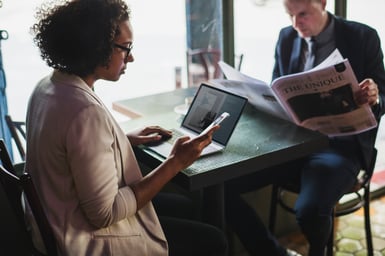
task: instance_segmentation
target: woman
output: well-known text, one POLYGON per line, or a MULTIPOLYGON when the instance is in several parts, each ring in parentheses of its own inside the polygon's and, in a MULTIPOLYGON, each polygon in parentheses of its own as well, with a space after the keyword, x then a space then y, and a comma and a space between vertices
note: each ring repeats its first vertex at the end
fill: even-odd
POLYGON ((160 223, 152 205, 151 201, 168 181, 180 171, 192 164, 199 156, 203 148, 211 142, 212 134, 218 127, 213 128, 207 135, 192 139, 185 137, 177 140, 169 157, 158 167, 143 178, 131 146, 160 140, 164 136, 170 136, 171 132, 157 126, 149 127, 125 135, 115 120, 94 92, 94 83, 100 79, 116 82, 125 71, 126 63, 135 61, 132 55, 133 36, 128 7, 122 0, 75 0, 63 1, 59 5, 43 6, 38 13, 38 21, 33 27, 34 39, 41 52, 41 56, 53 70, 52 74, 42 79, 37 85, 30 98, 27 114, 27 147, 26 170, 31 174, 56 237, 60 253, 64 255, 169 255, 222 255, 226 253, 226 243, 223 234, 215 228, 201 223, 170 218, 160 223), (206 245, 207 241, 211 242, 209 248, 205 250, 206 245), (182 233, 185 239, 181 239, 182 233))

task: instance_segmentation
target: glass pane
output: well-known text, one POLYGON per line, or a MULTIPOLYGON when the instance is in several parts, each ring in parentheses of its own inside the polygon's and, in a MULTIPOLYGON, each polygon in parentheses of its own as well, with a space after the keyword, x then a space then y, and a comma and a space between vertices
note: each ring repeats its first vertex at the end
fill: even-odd
MULTIPOLYGON (((239 61, 238 55, 244 54, 241 68, 241 72, 266 82, 270 82, 274 63, 274 54, 275 44, 277 40, 280 29, 291 24, 290 20, 283 6, 283 0, 245 0, 241 1, 234 1, 234 20, 235 40, 235 67, 239 61)), ((334 6, 333 1, 328 1, 327 10, 334 12, 334 6)))
MULTIPOLYGON (((357 0, 349 0, 347 4, 347 19, 348 19, 364 23, 376 29, 381 39, 382 45, 384 45, 385 39, 385 19, 380 17, 384 16, 385 5, 385 1, 381 0, 373 0, 369 1, 357 0)), ((383 50, 384 52, 384 47, 383 50)))
POLYGON ((222 13, 221 0, 212 0, 198 1, 186 0, 187 38, 187 60, 188 82, 188 86, 198 86, 203 81, 220 77, 220 71, 217 63, 222 57, 222 40, 223 36, 222 27, 222 13))
POLYGON ((35 20, 34 17, 35 9, 43 0, 28 1, 28 0, 20 1, 3 1, 3 5, 0 9, 0 29, 8 31, 9 37, 7 40, 1 42, 1 48, 3 56, 3 62, 7 85, 6 92, 7 93, 8 107, 9 112, 15 120, 24 120, 28 98, 37 82, 45 75, 49 74, 50 70, 41 59, 39 53, 32 40, 29 30, 35 20))
MULTIPOLYGON (((113 101, 175 89, 175 67, 181 67, 182 77, 182 86, 187 86, 186 71, 186 15, 185 2, 178 0, 161 1, 157 0, 128 0, 132 10, 132 22, 134 30, 134 45, 133 54, 136 61, 127 64, 126 72, 118 82, 97 81, 95 88, 96 92, 110 109, 113 101)), ((47 0, 18 0, 16 1, 3 1, 3 5, 0 9, 0 30, 7 30, 9 34, 9 39, 1 42, 4 65, 7 81, 7 90, 9 111, 15 119, 24 119, 29 96, 37 82, 51 71, 41 59, 37 48, 33 43, 29 28, 33 24, 36 7, 47 0)), ((116 112, 111 112, 119 116, 116 112)))
MULTIPOLYGON (((376 29, 381 39, 383 53, 385 50, 384 44, 385 40, 385 19, 383 18, 384 14, 385 6, 385 1, 381 0, 373 0, 369 1, 357 0, 349 0, 348 3, 347 14, 347 18, 353 20, 364 23, 376 29)), ((385 183, 382 181, 384 180, 378 177, 383 177, 384 172, 385 168, 385 157, 384 159, 385 145, 384 141, 385 135, 385 125, 383 120, 380 125, 377 137, 376 146, 378 150, 377 158, 374 176, 374 182, 376 186, 381 190, 385 187, 385 183)))
POLYGON ((136 60, 132 63, 127 63, 126 73, 116 82, 108 82, 100 80, 96 89, 97 94, 101 96, 104 100, 108 102, 171 90, 175 89, 176 84, 175 79, 175 68, 180 66, 182 75, 181 85, 187 86, 186 73, 186 29, 185 6, 184 2, 179 0, 169 0, 165 1, 151 0, 129 0, 127 2, 132 9, 131 20, 134 32, 134 42, 133 55, 136 60), (103 86, 106 84, 111 86, 103 86))

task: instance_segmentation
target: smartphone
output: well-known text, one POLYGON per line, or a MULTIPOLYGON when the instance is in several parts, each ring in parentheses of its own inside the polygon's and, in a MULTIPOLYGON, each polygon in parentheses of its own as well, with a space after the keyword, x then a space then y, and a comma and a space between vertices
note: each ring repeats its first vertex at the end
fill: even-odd
POLYGON ((200 133, 200 135, 203 134, 207 133, 212 127, 221 123, 228 117, 231 115, 227 112, 224 112, 218 117, 208 126, 200 133))

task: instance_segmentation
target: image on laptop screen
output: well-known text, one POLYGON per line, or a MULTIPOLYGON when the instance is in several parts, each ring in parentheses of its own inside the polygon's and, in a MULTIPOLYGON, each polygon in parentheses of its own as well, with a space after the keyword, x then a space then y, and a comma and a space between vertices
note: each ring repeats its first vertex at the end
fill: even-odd
POLYGON ((182 122, 182 127, 199 133, 205 129, 214 119, 224 112, 227 112, 231 115, 221 124, 221 128, 213 134, 213 140, 223 145, 226 145, 231 136, 247 102, 247 99, 243 97, 206 84, 201 84, 201 85, 185 117, 182 122))

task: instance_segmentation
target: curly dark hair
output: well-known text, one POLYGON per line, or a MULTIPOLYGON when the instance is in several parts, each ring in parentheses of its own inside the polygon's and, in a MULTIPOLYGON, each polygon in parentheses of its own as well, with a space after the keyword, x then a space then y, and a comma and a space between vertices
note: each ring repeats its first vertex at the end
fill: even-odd
POLYGON ((37 22, 32 26, 31 31, 34 36, 34 41, 40 50, 42 59, 51 67, 70 74, 74 74, 82 77, 93 73, 96 67, 101 65, 107 66, 112 54, 114 38, 120 34, 119 23, 128 20, 130 15, 130 10, 125 2, 121 0, 62 0, 42 5, 36 14, 37 22))

